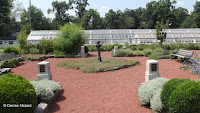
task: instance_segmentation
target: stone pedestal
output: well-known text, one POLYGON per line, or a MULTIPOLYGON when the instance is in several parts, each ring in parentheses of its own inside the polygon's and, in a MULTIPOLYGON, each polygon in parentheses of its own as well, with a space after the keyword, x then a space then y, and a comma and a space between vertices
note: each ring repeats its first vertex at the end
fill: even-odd
POLYGON ((159 70, 159 62, 155 60, 147 60, 146 63, 146 67, 145 78, 145 82, 146 82, 155 78, 160 77, 159 70))
POLYGON ((52 80, 52 73, 50 71, 50 63, 45 61, 41 62, 37 64, 38 71, 38 75, 37 76, 38 80, 46 79, 51 80, 52 80))
POLYGON ((85 46, 81 46, 81 56, 82 58, 86 57, 85 48, 85 46))
POLYGON ((115 46, 114 49, 114 56, 116 56, 118 52, 118 46, 115 46))

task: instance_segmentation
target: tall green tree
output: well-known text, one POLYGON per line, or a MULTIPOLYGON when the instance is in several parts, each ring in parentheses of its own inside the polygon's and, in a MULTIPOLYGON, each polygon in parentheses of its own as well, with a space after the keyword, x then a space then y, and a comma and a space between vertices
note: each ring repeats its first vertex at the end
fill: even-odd
POLYGON ((69 0, 69 3, 67 3, 64 1, 59 2, 57 1, 52 2, 52 5, 53 9, 48 9, 48 13, 52 13, 55 12, 55 17, 53 21, 53 25, 56 26, 55 29, 59 29, 59 27, 60 27, 66 24, 66 23, 70 23, 72 21, 71 17, 72 18, 68 13, 66 13, 67 11, 73 8, 72 5, 73 1, 69 0))
POLYGON ((1 0, 0 5, 0 36, 9 36, 11 35, 9 31, 10 26, 9 22, 10 24, 11 19, 10 17, 12 8, 13 6, 13 0, 1 0))
POLYGON ((167 0, 160 0, 157 2, 158 1, 153 1, 147 4, 143 14, 142 13, 141 19, 142 19, 140 28, 155 28, 156 23, 157 21, 161 21, 163 19, 164 23, 165 22, 168 20, 173 20, 175 17, 176 16, 172 13, 175 8, 174 4, 177 2, 174 0, 173 1, 167 0))
POLYGON ((78 16, 78 18, 82 19, 84 15, 86 12, 86 7, 89 5, 88 0, 72 0, 75 5, 76 5, 75 8, 77 10, 75 10, 78 16))
MULTIPOLYGON (((47 30, 51 29, 50 24, 50 20, 44 16, 43 11, 42 13, 41 9, 39 9, 36 7, 32 5, 31 8, 31 26, 32 30, 47 30)), ((24 26, 28 27, 29 25, 29 7, 28 10, 24 10, 21 16, 21 22, 22 26, 24 26)), ((28 30, 27 32, 29 35, 30 31, 28 28, 27 30, 28 30)))
POLYGON ((119 15, 121 15, 121 11, 118 10, 118 12, 116 12, 111 9, 110 9, 108 13, 106 13, 104 19, 103 20, 103 24, 104 24, 106 29, 118 29, 119 27, 119 22, 118 24, 119 19, 119 15))
POLYGON ((100 29, 101 27, 101 19, 99 13, 98 14, 97 10, 91 9, 89 9, 84 15, 82 19, 83 25, 82 24, 83 28, 88 29, 100 29))

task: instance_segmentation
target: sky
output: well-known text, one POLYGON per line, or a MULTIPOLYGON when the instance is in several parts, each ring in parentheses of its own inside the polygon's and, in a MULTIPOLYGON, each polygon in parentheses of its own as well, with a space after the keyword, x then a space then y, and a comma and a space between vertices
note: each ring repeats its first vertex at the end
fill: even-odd
MULTIPOLYGON (((144 8, 146 4, 154 0, 88 0, 88 1, 90 5, 85 9, 89 9, 91 8, 95 9, 99 12, 101 17, 104 17, 105 15, 109 10, 109 9, 113 9, 114 11, 119 10, 119 9, 123 11, 126 8, 132 9, 136 9, 140 7, 144 8)), ((50 15, 47 14, 47 10, 53 6, 50 4, 54 1, 66 1, 68 4, 68 0, 31 0, 31 4, 39 8, 43 11, 44 15, 50 18, 54 18, 54 14, 50 14, 50 15)), ((192 11, 193 9, 193 5, 195 4, 196 0, 176 0, 177 2, 176 7, 182 7, 188 9, 188 11, 192 11)), ((23 8, 27 9, 29 6, 29 0, 17 0, 14 2, 18 2, 23 4, 23 8)), ((67 12, 71 15, 75 15, 75 14, 74 10, 72 10, 67 12)), ((155 0, 157 1, 159 0, 155 0)))

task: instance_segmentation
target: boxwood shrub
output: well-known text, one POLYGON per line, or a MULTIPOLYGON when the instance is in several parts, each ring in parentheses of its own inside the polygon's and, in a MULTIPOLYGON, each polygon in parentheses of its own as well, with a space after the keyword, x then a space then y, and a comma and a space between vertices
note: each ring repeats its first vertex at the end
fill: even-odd
POLYGON ((11 73, 7 73, 9 74, 5 74, 0 77, 0 112, 3 113, 33 113, 37 105, 37 96, 34 88, 32 84, 27 80, 21 76, 19 75, 15 75, 11 73), (32 106, 30 107, 3 107, 3 104, 9 104, 13 105, 13 104, 21 106, 19 105, 21 104, 29 104, 32 106))
POLYGON ((172 113, 199 113, 200 111, 200 85, 194 81, 189 81, 191 82, 186 82, 182 84, 181 84, 178 86, 177 87, 171 94, 169 100, 169 112, 172 113))
POLYGON ((19 54, 18 48, 16 47, 8 47, 4 49, 3 53, 10 53, 14 52, 15 54, 19 54))
POLYGON ((0 67, 1 68, 13 68, 20 65, 20 62, 16 60, 9 60, 11 61, 6 61, 1 64, 0 67))
POLYGON ((165 109, 168 110, 169 108, 169 104, 168 104, 171 93, 175 90, 177 86, 186 82, 191 81, 192 80, 186 79, 181 79, 175 78, 177 79, 173 79, 169 80, 166 84, 164 84, 161 94, 161 100, 163 104, 165 109))

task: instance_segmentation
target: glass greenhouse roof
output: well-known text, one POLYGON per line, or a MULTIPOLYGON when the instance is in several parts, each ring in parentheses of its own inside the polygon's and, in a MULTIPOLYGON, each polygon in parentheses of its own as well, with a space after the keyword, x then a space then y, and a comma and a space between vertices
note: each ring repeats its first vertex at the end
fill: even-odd
MULTIPOLYGON (((123 42, 129 40, 130 42, 130 40, 141 43, 146 43, 150 42, 151 43, 156 41, 156 29, 105 29, 101 30, 85 30, 83 31, 87 36, 88 43, 94 43, 98 40, 100 40, 106 43, 110 43, 109 39, 110 40, 113 40, 113 42, 123 42)), ((196 42, 200 41, 200 28, 192 28, 190 29, 167 29, 163 32, 167 32, 167 38, 168 42, 175 42, 180 40, 184 42, 194 42, 192 41, 196 40, 196 42)), ((38 41, 44 39, 52 39, 56 38, 56 34, 58 33, 58 30, 38 30, 34 31, 31 31, 30 35, 28 37, 27 41, 38 41)))

